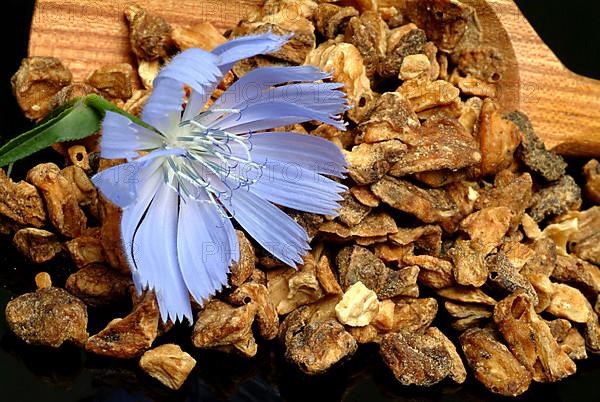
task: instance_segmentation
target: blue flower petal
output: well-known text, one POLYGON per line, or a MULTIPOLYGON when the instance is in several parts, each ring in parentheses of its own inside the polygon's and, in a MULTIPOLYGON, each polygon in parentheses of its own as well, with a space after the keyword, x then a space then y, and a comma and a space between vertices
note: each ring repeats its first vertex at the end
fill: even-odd
POLYGON ((175 322, 187 318, 190 322, 194 322, 188 290, 182 276, 178 262, 177 239, 178 213, 179 195, 166 185, 159 185, 155 195, 148 207, 144 216, 131 237, 130 249, 136 271, 133 280, 142 281, 141 285, 155 291, 162 320, 166 323, 169 319, 175 322))
POLYGON ((303 169, 299 164, 284 164, 276 162, 266 164, 262 174, 255 183, 249 185, 249 190, 256 195, 273 203, 302 211, 333 216, 337 215, 340 207, 338 202, 344 198, 339 194, 346 191, 347 187, 335 181, 309 170, 303 169))
POLYGON ((219 83, 223 76, 217 65, 218 59, 215 55, 198 48, 191 48, 180 53, 173 58, 160 72, 154 81, 155 88, 160 85, 163 80, 170 79, 188 85, 194 90, 199 92, 203 92, 208 88, 219 83))
POLYGON ((211 89, 213 90, 201 91, 192 90, 185 109, 182 119, 182 121, 187 121, 191 120, 196 116, 201 113, 204 107, 210 98, 214 88, 211 89))
MULTIPOLYGON (((296 104, 334 116, 342 113, 347 110, 346 97, 345 93, 337 90, 344 85, 337 83, 300 83, 280 86, 264 91, 261 99, 263 103, 274 101, 284 101, 296 104)), ((253 103, 250 100, 249 104, 253 103)))
POLYGON ((233 216, 233 217, 246 231, 252 237, 264 248, 283 262, 293 267, 303 262, 302 257, 310 248, 306 232, 299 224, 278 208, 269 202, 257 196, 245 188, 241 187, 234 191, 228 199, 220 199, 224 206, 233 216))
POLYGON ((148 208, 155 196, 160 186, 164 185, 162 170, 159 168, 163 165, 161 160, 154 160, 144 169, 140 170, 139 175, 139 184, 135 202, 123 208, 121 220, 121 239, 123 243, 123 248, 132 272, 133 279, 138 293, 142 292, 147 286, 147 284, 140 275, 134 261, 133 252, 134 251, 133 242, 134 235, 148 208))
POLYGON ((121 208, 125 207, 136 201, 137 195, 137 189, 139 182, 138 176, 140 167, 140 163, 132 162, 115 166, 100 172, 93 176, 91 181, 109 201, 121 208))
MULTIPOLYGON (((344 131, 345 125, 339 120, 339 116, 347 110, 345 94, 337 89, 342 85, 338 83, 300 83, 268 88, 261 91, 256 88, 247 87, 240 93, 222 94, 221 99, 225 96, 238 98, 238 102, 225 102, 228 108, 237 110, 241 112, 230 115, 228 120, 242 121, 247 113, 250 106, 256 109, 262 106, 265 110, 277 107, 282 108, 278 105, 286 103, 307 109, 331 122, 331 118, 335 119, 335 125, 344 131)), ((206 114, 212 120, 204 119, 199 120, 203 124, 223 128, 227 125, 225 118, 213 118, 219 114, 206 114)), ((223 107, 215 103, 209 110, 217 110, 223 107)))
MULTIPOLYGON (((339 147, 330 141, 316 136, 291 132, 266 132, 249 135, 249 141, 251 145, 251 155, 254 162, 261 164, 268 162, 277 162, 283 164, 294 164, 317 173, 341 178, 345 177, 346 170, 348 164, 339 147)), ((242 155, 241 150, 237 151, 242 155)))
POLYGON ((158 148, 163 145, 163 138, 157 133, 139 125, 133 122, 128 118, 115 112, 107 111, 102 123, 102 135, 100 143, 101 156, 106 159, 121 159, 119 158, 131 159, 137 157, 139 151, 150 150, 158 148))
POLYGON ((246 74, 228 88, 215 102, 211 108, 232 108, 237 104, 246 99, 253 97, 256 92, 261 92, 270 87, 286 83, 299 82, 313 82, 329 78, 331 75, 314 66, 295 66, 291 67, 263 67, 252 70, 246 74))
POLYGON ((218 84, 222 80, 223 76, 216 63, 218 58, 214 55, 201 49, 191 48, 175 56, 171 62, 160 71, 153 84, 154 88, 151 96, 142 113, 142 119, 166 134, 173 130, 181 120, 182 105, 185 97, 184 85, 187 85, 193 89, 193 95, 189 102, 185 119, 193 117, 192 113, 198 113, 202 108, 218 84))
POLYGON ((241 133, 249 131, 257 131, 316 119, 333 125, 340 129, 345 131, 345 125, 339 116, 348 109, 345 94, 338 90, 342 85, 338 83, 315 83, 314 80, 327 78, 328 74, 320 72, 316 69, 303 67, 287 68, 262 68, 254 70, 243 77, 229 88, 209 109, 213 111, 221 109, 239 109, 239 113, 224 115, 216 113, 204 115, 200 121, 203 125, 228 130, 235 133, 241 133), (260 112, 264 112, 253 120, 250 112, 260 112), (302 110, 289 111, 294 106, 304 108, 302 110), (295 82, 299 83, 275 86, 287 82, 295 82), (264 120, 259 124, 253 125, 252 121, 264 120), (232 126, 232 121, 238 123, 241 127, 232 126), (286 103, 290 105, 287 109, 283 107, 286 103), (271 126, 267 127, 267 120, 271 126), (242 122, 249 123, 242 126, 242 122))
POLYGON ((220 207, 208 202, 208 196, 201 201, 191 200, 181 201, 179 208, 179 221, 177 238, 179 262, 183 278, 190 293, 198 303, 202 304, 228 283, 227 275, 231 263, 239 260, 239 248, 235 231, 229 219, 220 214, 220 207))
POLYGON ((235 63, 243 59, 251 57, 260 54, 269 54, 281 48, 289 39, 292 35, 288 35, 282 36, 273 34, 269 32, 262 34, 245 36, 233 39, 223 44, 212 50, 212 53, 219 56, 219 67, 224 74, 232 68, 235 63))
POLYGON ((162 163, 162 161, 156 159, 170 155, 182 155, 186 152, 179 148, 172 148, 170 149, 158 149, 148 154, 133 161, 115 166, 102 171, 93 176, 91 180, 104 196, 120 208, 123 208, 136 201, 139 186, 144 183, 144 178, 149 176, 155 172, 162 163))
POLYGON ((214 69, 212 64, 210 73, 214 75, 214 79, 210 79, 204 78, 202 82, 206 84, 203 89, 199 89, 185 80, 194 90, 191 95, 183 117, 183 121, 190 120, 200 113, 204 106, 208 101, 217 85, 237 61, 259 54, 264 54, 272 52, 280 48, 288 40, 289 36, 279 36, 268 33, 263 35, 246 36, 231 40, 215 48, 211 53, 212 58, 211 62, 217 64, 217 70, 214 69))
POLYGON ((176 127, 180 120, 181 112, 183 108, 182 104, 184 99, 185 93, 183 85, 181 82, 171 79, 163 79, 159 82, 155 81, 155 85, 151 95, 144 107, 142 111, 141 117, 143 121, 153 126, 165 135, 172 131, 174 127, 176 127))
POLYGON ((234 114, 230 114, 212 123, 210 128, 224 130, 234 134, 242 134, 276 128, 278 127, 315 120, 343 129, 345 126, 342 120, 330 115, 325 111, 314 110, 303 106, 283 101, 273 101, 262 103, 249 105, 239 113, 234 114))

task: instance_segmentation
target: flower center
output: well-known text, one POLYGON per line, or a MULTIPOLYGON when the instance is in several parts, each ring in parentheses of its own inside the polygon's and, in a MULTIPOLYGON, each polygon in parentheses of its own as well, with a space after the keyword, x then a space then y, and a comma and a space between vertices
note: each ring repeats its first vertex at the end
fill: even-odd
POLYGON ((166 168, 164 172, 164 181, 184 199, 189 198, 206 202, 206 193, 210 202, 217 203, 217 199, 222 201, 231 197, 233 191, 241 187, 249 187, 260 179, 264 165, 253 161, 251 153, 252 148, 251 133, 240 135, 206 126, 201 123, 208 116, 217 113, 226 114, 241 113, 237 110, 217 109, 201 113, 192 120, 182 122, 176 134, 172 136, 166 147, 179 148, 186 150, 186 155, 170 155, 166 157, 166 168))

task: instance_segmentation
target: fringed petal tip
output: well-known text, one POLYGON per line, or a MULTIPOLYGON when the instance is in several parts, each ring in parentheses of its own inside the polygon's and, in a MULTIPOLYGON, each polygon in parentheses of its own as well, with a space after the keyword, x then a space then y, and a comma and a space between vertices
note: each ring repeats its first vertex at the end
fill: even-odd
POLYGON ((338 195, 339 199, 336 199, 334 203, 336 205, 335 206, 329 214, 325 214, 328 216, 334 217, 338 217, 340 213, 342 206, 340 203, 343 199, 342 194, 346 193, 348 191, 348 187, 344 186, 346 185, 341 185, 341 191, 338 192, 338 195))
MULTIPOLYGON (((354 108, 354 105, 350 104, 348 99, 345 97, 345 102, 343 106, 342 107, 343 109, 342 114, 354 108)), ((324 79, 332 79, 334 74, 334 70, 333 68, 328 72, 324 72, 325 76, 324 79)), ((342 83, 337 83, 340 85, 335 89, 340 89, 344 88, 345 85, 342 83)), ((343 132, 347 129, 343 128, 342 130, 343 132)), ((346 96, 346 95, 344 91, 344 96, 346 96)))
MULTIPOLYGON (((331 71, 323 71, 323 80, 329 80, 333 78, 333 72, 331 71)), ((345 85, 342 83, 338 83, 340 84, 340 88, 341 88, 345 85)), ((314 67, 321 71, 318 67, 314 67)))
POLYGON ((297 269, 304 264, 304 257, 311 251, 311 247, 308 244, 304 247, 299 247, 294 248, 284 244, 279 244, 275 245, 271 248, 265 247, 265 250, 288 266, 292 268, 297 269))
POLYGON ((132 272, 132 277, 134 280, 137 294, 141 295, 145 292, 155 292, 156 300, 158 305, 162 323, 165 324, 170 321, 174 324, 187 322, 190 326, 194 323, 194 318, 191 305, 191 300, 190 298, 188 305, 176 306, 166 301, 167 298, 163 294, 162 290, 152 286, 148 283, 138 285, 136 279, 141 280, 139 273, 132 272))
POLYGON ((162 301, 162 298, 157 291, 157 298, 162 322, 166 324, 170 321, 175 324, 178 323, 183 323, 187 321, 189 326, 193 325, 194 319, 193 313, 191 307, 191 303, 182 310, 181 308, 177 308, 169 309, 171 306, 167 303, 162 301))
POLYGON ((342 180, 346 179, 348 174, 348 170, 347 165, 343 164, 335 165, 337 164, 329 163, 331 164, 324 165, 318 173, 319 173, 326 177, 327 176, 334 177, 342 180))
MULTIPOLYGON (((339 130, 342 131, 347 131, 348 125, 348 123, 343 119, 343 115, 332 115, 327 123, 339 130)), ((349 109, 345 109, 344 112, 348 110, 349 109)))
MULTIPOLYGON (((187 322, 188 326, 193 325, 194 319, 191 302, 194 301, 200 308, 204 308, 207 303, 208 303, 228 285, 223 283, 219 288, 199 300, 198 300, 190 294, 190 309, 184 308, 184 312, 180 309, 159 308, 161 317, 161 321, 165 324, 170 321, 175 324, 187 322)), ((156 294, 157 302, 160 306, 164 305, 163 297, 160 295, 159 291, 152 286, 148 282, 144 282, 138 270, 132 269, 132 277, 135 290, 138 296, 142 295, 146 292, 153 292, 156 294)))
POLYGON ((273 33, 271 28, 265 34, 261 34, 255 35, 256 38, 267 39, 271 40, 275 43, 277 47, 270 52, 277 50, 287 43, 291 38, 295 36, 295 33, 293 32, 281 35, 273 33))
POLYGON ((242 36, 231 40, 213 49, 211 53, 219 57, 218 64, 222 72, 231 68, 237 61, 260 54, 269 54, 279 49, 291 38, 292 34, 282 35, 275 35, 270 31, 266 33, 254 35, 242 36))
MULTIPOLYGON (((184 313, 178 310, 166 311, 163 315, 163 309, 161 308, 161 319, 164 324, 170 321, 175 324, 180 323, 187 323, 188 326, 192 326, 194 322, 194 318, 192 309, 188 313, 184 313)), ((190 294, 190 300, 193 300, 201 309, 205 307, 214 297, 225 289, 229 284, 223 284, 205 297, 198 300, 190 294)), ((145 289, 149 290, 150 288, 148 285, 145 289)))
POLYGON ((175 309, 165 304, 164 298, 160 290, 153 286, 146 280, 142 276, 138 270, 132 267, 131 272, 135 291, 138 297, 139 297, 148 292, 155 292, 156 301, 159 306, 159 311, 162 323, 165 324, 170 321, 174 324, 187 322, 190 327, 193 323, 194 319, 190 301, 189 306, 183 306, 183 309, 175 309))

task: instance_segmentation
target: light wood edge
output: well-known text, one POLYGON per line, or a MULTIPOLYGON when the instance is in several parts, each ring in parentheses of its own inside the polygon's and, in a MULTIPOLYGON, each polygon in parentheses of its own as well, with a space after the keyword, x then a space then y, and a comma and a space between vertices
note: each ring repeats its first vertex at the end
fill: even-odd
POLYGON ((574 73, 566 68, 554 53, 543 41, 512 0, 488 0, 488 4, 492 8, 507 32, 515 52, 520 84, 520 109, 528 115, 532 121, 537 134, 544 139, 546 146, 564 155, 596 157, 600 156, 600 82, 574 73))

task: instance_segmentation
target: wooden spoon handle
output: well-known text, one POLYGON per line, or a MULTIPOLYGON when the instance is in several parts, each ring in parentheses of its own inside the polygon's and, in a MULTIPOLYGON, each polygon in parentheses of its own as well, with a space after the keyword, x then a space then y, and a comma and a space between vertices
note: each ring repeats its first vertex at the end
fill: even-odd
POLYGON ((515 52, 520 80, 520 101, 519 108, 529 116, 537 133, 544 141, 547 146, 564 155, 600 157, 600 81, 578 75, 568 70, 539 36, 512 0, 488 0, 488 3, 494 11, 507 32, 515 52))

